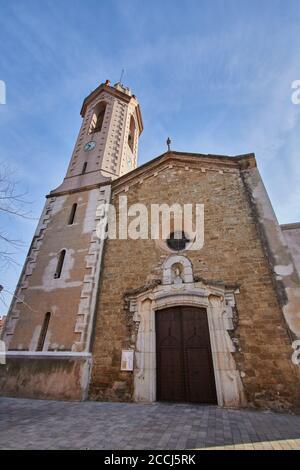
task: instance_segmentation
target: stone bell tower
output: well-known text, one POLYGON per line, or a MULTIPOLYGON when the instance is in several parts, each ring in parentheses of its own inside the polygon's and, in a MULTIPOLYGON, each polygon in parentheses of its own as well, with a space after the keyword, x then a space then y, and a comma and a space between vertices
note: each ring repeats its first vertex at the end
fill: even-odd
POLYGON ((57 190, 70 190, 97 183, 108 178, 114 179, 136 168, 137 164, 138 143, 139 137, 143 129, 142 119, 139 105, 136 98, 129 89, 118 83, 111 87, 108 80, 96 89, 84 100, 81 112, 83 120, 67 173, 63 183, 57 190))
POLYGON ((139 137, 143 129, 141 114, 138 102, 130 90, 119 83, 113 86, 107 81, 97 88, 84 100, 81 112, 83 120, 68 169, 62 184, 49 194, 26 260, 7 319, 3 336, 8 354, 4 378, 0 378, 0 392, 15 395, 17 390, 22 390, 22 396, 69 398, 81 399, 85 397, 91 359, 90 348, 102 261, 103 241, 97 237, 96 228, 100 218, 98 206, 110 201, 111 181, 136 168, 139 137))

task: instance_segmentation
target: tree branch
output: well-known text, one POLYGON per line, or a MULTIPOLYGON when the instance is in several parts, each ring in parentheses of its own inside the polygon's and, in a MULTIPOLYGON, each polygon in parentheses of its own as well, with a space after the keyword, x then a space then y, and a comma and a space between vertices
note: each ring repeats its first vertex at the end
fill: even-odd
MULTIPOLYGON (((37 220, 37 218, 31 216, 30 212, 24 210, 24 206, 32 203, 25 200, 26 192, 22 192, 17 188, 18 184, 13 178, 13 171, 5 164, 0 164, 0 222, 2 217, 12 217, 29 220, 37 220)), ((19 248, 23 246, 22 241, 15 239, 9 234, 0 229, 0 266, 5 269, 11 265, 18 265, 14 258, 15 253, 9 252, 6 248, 1 246, 3 244, 7 245, 8 244, 16 248, 19 248)))

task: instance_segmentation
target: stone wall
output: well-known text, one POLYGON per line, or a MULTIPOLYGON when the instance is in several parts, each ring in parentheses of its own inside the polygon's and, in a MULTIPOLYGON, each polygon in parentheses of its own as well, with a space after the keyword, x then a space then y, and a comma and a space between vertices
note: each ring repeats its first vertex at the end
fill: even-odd
MULTIPOLYGON (((205 205, 205 242, 202 250, 183 253, 191 260, 195 277, 209 282, 240 286, 236 301, 237 320, 235 334, 239 346, 233 356, 241 378, 248 405, 278 408, 288 408, 296 405, 299 398, 299 379, 296 368, 291 362, 292 348, 287 326, 280 307, 269 262, 264 249, 254 211, 242 173, 245 168, 256 167, 254 156, 231 158, 167 154, 164 158, 158 159, 113 183, 113 200, 117 207, 119 195, 127 195, 129 205, 136 203, 152 204, 201 203, 205 205)), ((137 326, 130 311, 126 310, 125 299, 128 292, 145 288, 149 283, 162 280, 162 266, 169 254, 154 240, 108 240, 106 245, 93 350, 93 365, 90 392, 90 399, 131 401, 134 395, 133 372, 120 372, 121 349, 135 348, 137 326)))
POLYGON ((83 400, 86 398, 89 374, 91 362, 90 356, 82 357, 55 355, 21 355, 8 355, 6 361, 6 365, 0 365, 0 389, 4 396, 33 398, 42 399, 83 400))

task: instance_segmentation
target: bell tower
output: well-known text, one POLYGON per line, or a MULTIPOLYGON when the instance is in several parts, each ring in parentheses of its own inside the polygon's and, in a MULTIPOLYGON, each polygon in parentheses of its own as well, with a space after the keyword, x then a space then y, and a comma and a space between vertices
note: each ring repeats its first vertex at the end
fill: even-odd
POLYGON ((57 190, 60 191, 71 190, 104 181, 110 179, 114 179, 136 168, 137 164, 138 145, 139 137, 143 129, 141 113, 138 101, 129 88, 125 87, 120 83, 111 86, 108 80, 91 93, 83 102, 81 113, 83 120, 64 182, 57 190))
MULTIPOLYGON (((140 107, 136 98, 131 91, 120 83, 113 86, 107 81, 97 88, 84 100, 81 111, 83 120, 66 175, 61 185, 47 195, 45 205, 22 271, 8 315, 2 338, 5 342, 7 354, 7 385, 5 393, 9 394, 22 389, 22 396, 31 396, 82 399, 86 396, 91 358, 90 348, 100 279, 104 241, 97 237, 97 226, 101 218, 99 206, 110 202, 111 192, 111 181, 136 168, 139 137, 143 129, 140 107)), ((0 393, 3 384, 0 379, 0 393)))

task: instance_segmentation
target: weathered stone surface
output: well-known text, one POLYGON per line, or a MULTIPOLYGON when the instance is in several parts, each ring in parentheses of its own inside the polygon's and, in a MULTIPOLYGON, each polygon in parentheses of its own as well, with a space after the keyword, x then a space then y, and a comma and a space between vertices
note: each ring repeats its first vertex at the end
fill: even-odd
MULTIPOLYGON (((129 206, 136 203, 152 204, 201 203, 205 205, 205 242, 202 250, 182 253, 191 260, 195 276, 216 282, 240 286, 240 292, 236 297, 236 307, 238 314, 238 323, 235 334, 241 348, 233 355, 240 373, 249 405, 278 408, 295 406, 299 401, 299 380, 296 367, 291 362, 292 349, 287 327, 278 300, 268 260, 265 253, 251 203, 241 175, 241 160, 247 169, 255 166, 254 156, 237 159, 208 158, 200 155, 196 158, 181 154, 169 159, 165 157, 155 168, 150 167, 135 171, 131 179, 129 175, 113 183, 113 202, 118 206, 118 195, 127 194, 129 206)), ((135 347, 135 337, 130 316, 125 314, 124 296, 128 291, 142 288, 152 279, 163 279, 162 265, 169 255, 154 240, 108 240, 105 253, 93 351, 94 360, 90 390, 90 397, 94 399, 119 400, 121 396, 115 392, 115 383, 124 382, 122 400, 133 400, 133 374, 120 372, 121 350, 135 347), (108 360, 112 360, 111 366, 107 366, 108 360)))
POLYGON ((86 398, 87 387, 91 360, 89 358, 37 357, 16 357, 7 359, 6 364, 0 367, 0 389, 5 396, 17 397, 24 396, 29 398, 50 399, 54 398, 64 400, 82 400, 86 398))
POLYGON ((298 223, 294 223, 296 224, 292 224, 282 225, 281 228, 283 232, 284 237, 292 255, 299 276, 300 278, 300 224, 298 223))

